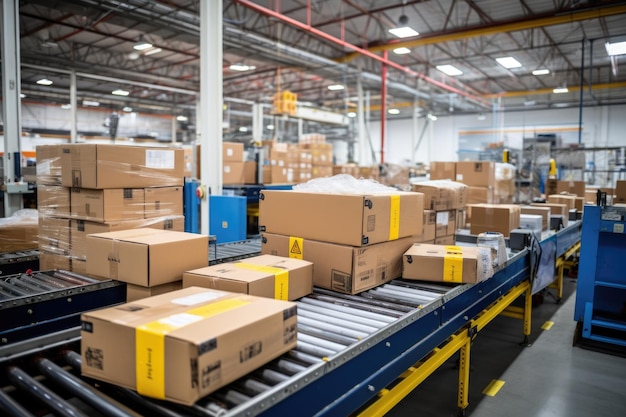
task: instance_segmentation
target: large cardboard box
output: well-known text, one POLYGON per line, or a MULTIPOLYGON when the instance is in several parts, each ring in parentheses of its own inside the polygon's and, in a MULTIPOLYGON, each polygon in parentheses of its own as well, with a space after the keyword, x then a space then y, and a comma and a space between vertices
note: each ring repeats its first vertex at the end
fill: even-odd
POLYGON ((37 185, 37 207, 41 215, 61 217, 70 217, 70 188, 61 186, 49 185, 37 185))
POLYGON ((17 216, 13 216, 6 218, 0 218, 0 252, 14 252, 18 251, 38 248, 38 219, 35 217, 31 218, 29 217, 21 218, 17 216))
POLYGON ((245 161, 244 164, 244 184, 256 184, 257 182, 257 163, 254 161, 245 161))
POLYGON ((65 256, 70 255, 70 218, 56 218, 45 216, 39 217, 38 234, 38 239, 39 249, 46 252, 65 256))
POLYGON ((176 291, 109 308, 83 313, 81 334, 82 374, 90 377, 134 390, 143 395, 188 405, 265 364, 296 346, 297 334, 296 304, 290 302, 199 288, 187 288, 176 291))
POLYGON ((449 246, 420 244, 415 244, 403 255, 403 278, 410 279, 455 283, 475 283, 489 278, 493 275, 492 262, 492 253, 490 248, 449 246))
POLYGON ((208 236, 189 233, 160 230, 149 228, 143 228, 103 233, 87 235, 87 270, 89 274, 101 276, 143 286, 153 286, 180 280, 184 271, 200 268, 208 264, 208 236))
POLYGON ((412 236, 392 241, 361 247, 355 247, 268 233, 263 233, 262 238, 262 253, 281 256, 300 257, 313 263, 314 267, 313 284, 317 286, 348 294, 356 294, 401 276, 402 265, 402 254, 416 241, 412 236))
POLYGON ((311 173, 311 178, 315 178, 330 177, 333 175, 333 171, 332 166, 323 166, 313 165, 311 173))
POLYGON ((228 142, 223 142, 223 162, 244 162, 244 143, 228 142))
POLYGON ((74 258, 85 260, 87 255, 87 236, 91 234, 101 233, 142 228, 152 228, 160 230, 184 231, 184 216, 168 216, 164 217, 146 219, 126 220, 102 223, 76 219, 72 219, 70 223, 70 255, 74 258))
POLYGON ((183 215, 183 187, 155 187, 153 188, 146 188, 145 191, 144 217, 148 218, 168 216, 178 216, 183 215))
POLYGON ((333 153, 332 144, 326 144, 331 146, 330 149, 311 149, 312 158, 311 161, 313 165, 322 166, 329 166, 332 170, 333 158, 333 153))
POLYGON ((292 236, 321 241, 356 246, 361 246, 421 234, 423 214, 423 195, 419 193, 403 192, 388 194, 357 195, 312 193, 289 191, 265 190, 260 193, 260 210, 259 225, 262 232, 292 236))
POLYGON ((521 214, 538 215, 542 216, 542 230, 546 231, 549 230, 550 222, 550 217, 551 211, 550 207, 526 206, 520 206, 521 214))
POLYGON ((520 206, 503 204, 496 205, 484 204, 472 205, 471 212, 471 223, 470 232, 473 236, 485 232, 497 232, 501 233, 506 237, 510 236, 510 231, 519 227, 520 223, 520 206))
POLYGON ((456 232, 457 227, 456 224, 456 210, 448 210, 444 211, 436 211, 436 224, 435 237, 438 238, 438 237, 454 235, 456 232))
POLYGON ((584 197, 585 193, 586 181, 568 181, 570 180, 562 181, 562 180, 557 182, 557 192, 554 194, 560 194, 564 192, 569 194, 573 194, 579 197, 584 197))
POLYGON ((456 241, 455 235, 449 235, 447 236, 441 236, 437 237, 434 241, 434 244, 439 245, 455 245, 456 241))
MULTIPOLYGON (((263 183, 268 184, 285 184, 289 183, 288 169, 283 166, 269 166, 267 165, 263 167, 263 183)), ((291 181, 293 181, 293 177, 291 181)))
POLYGON ((70 256, 70 265, 71 271, 79 274, 86 275, 87 275, 86 260, 84 259, 78 259, 70 256))
POLYGON ((430 163, 430 180, 456 180, 456 162, 446 162, 434 161, 430 163))
POLYGON ((244 162, 237 162, 225 161, 223 164, 223 184, 244 184, 244 162))
POLYGON ((461 183, 445 180, 439 180, 435 181, 428 181, 416 183, 412 185, 412 191, 419 192, 424 194, 424 204, 426 209, 438 211, 461 208, 465 207, 467 203, 467 186, 461 183))
POLYGON ((567 227, 569 216, 569 207, 567 204, 549 203, 532 203, 531 206, 536 207, 545 207, 550 208, 551 215, 559 215, 563 217, 563 225, 567 227))
POLYGON ((39 256, 39 270, 41 271, 52 270, 56 269, 61 270, 71 271, 71 266, 70 257, 68 256, 51 253, 43 251, 40 251, 39 256))
POLYGON ((182 280, 181 280, 150 287, 146 287, 133 284, 127 284, 127 294, 126 301, 131 302, 158 295, 165 294, 170 292, 179 290, 183 288, 182 284, 182 280))
POLYGON ((104 222, 128 219, 136 219, 144 217, 144 197, 145 193, 143 188, 107 189, 99 189, 71 188, 71 217, 98 222, 104 222))
POLYGON ((556 179, 548 179, 546 182, 545 189, 545 193, 543 194, 547 195, 558 194, 559 185, 559 181, 556 179))
POLYGON ((614 202, 619 203, 626 203, 626 180, 618 180, 616 183, 615 195, 615 199, 614 202))
POLYGON ((551 195, 549 196, 548 197, 548 202, 554 204, 563 204, 567 205, 568 209, 568 211, 576 208, 576 196, 564 195, 551 195))
POLYGON ((482 187, 495 187, 495 163, 486 161, 464 161, 462 162, 457 162, 456 167, 456 180, 469 186, 482 187))
POLYGON ((119 145, 87 144, 72 144, 63 146, 61 159, 62 163, 62 185, 69 187, 75 187, 99 189, 116 188, 139 188, 157 186, 182 186, 184 177, 184 154, 182 149, 157 148, 139 147, 119 145))
POLYGON ((183 288, 192 286, 209 288, 283 300, 295 300, 312 293, 313 287, 313 266, 311 262, 299 259, 294 259, 284 256, 277 256, 269 254, 248 258, 244 260, 211 266, 184 272, 183 277, 183 288))
POLYGON ((63 145, 38 145, 36 148, 36 163, 37 183, 38 187, 41 185, 62 185, 62 164, 61 160, 63 145))
POLYGON ((423 223, 423 230, 422 234, 417 237, 415 241, 421 243, 434 240, 436 236, 436 218, 437 220, 436 212, 431 210, 424 210, 423 223))
POLYGON ((470 186, 467 190, 467 204, 477 204, 484 203, 491 204, 495 203, 494 190, 492 187, 476 187, 470 186))

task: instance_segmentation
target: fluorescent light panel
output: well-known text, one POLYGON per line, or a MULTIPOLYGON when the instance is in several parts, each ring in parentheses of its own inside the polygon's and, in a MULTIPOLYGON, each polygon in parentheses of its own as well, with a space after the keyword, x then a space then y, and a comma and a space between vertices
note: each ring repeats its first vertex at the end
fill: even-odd
POLYGON ((605 47, 608 55, 611 56, 621 55, 626 54, 626 41, 622 41, 624 42, 608 43, 610 42, 605 43, 605 47))
POLYGON ((139 51, 143 51, 147 49, 152 48, 153 45, 151 43, 144 41, 140 41, 133 46, 134 49, 139 51))
POLYGON ((94 106, 96 107, 100 105, 100 103, 96 101, 89 100, 85 100, 82 102, 83 106, 94 106))
POLYGON ((145 52, 144 55, 148 56, 151 55, 158 53, 162 51, 162 48, 154 48, 145 52))
POLYGON ((43 78, 36 81, 36 83, 40 85, 44 85, 46 86, 54 84, 52 83, 54 82, 46 78, 43 78))
POLYGON ((132 112, 132 107, 129 107, 127 106, 122 109, 125 112, 132 112))
POLYGON ((230 70, 243 72, 246 71, 253 70, 257 67, 243 64, 233 64, 229 66, 229 68, 230 70))
POLYGON ((542 75, 546 75, 550 73, 550 70, 548 69, 538 69, 533 71, 532 70, 532 74, 536 76, 542 75))
POLYGON ((111 94, 121 96, 127 96, 129 95, 129 91, 124 90, 120 89, 115 89, 117 90, 113 90, 111 94))
POLYGON ((569 91, 567 87, 559 87, 554 89, 553 88, 553 93, 558 94, 567 93, 569 91))
POLYGON ((272 124, 270 124, 265 127, 269 130, 274 130, 275 126, 272 124))
POLYGON ((343 85, 339 84, 334 84, 336 85, 329 85, 327 88, 332 91, 335 91, 344 90, 345 87, 343 85))
POLYGON ((396 108, 390 108, 389 110, 388 108, 388 113, 394 115, 396 115, 400 113, 400 110, 396 108))
POLYGON ((65 110, 71 109, 71 104, 65 104, 61 105, 61 108, 65 110))
POLYGON ((506 57, 496 58, 496 61, 502 66, 507 69, 518 68, 522 66, 522 64, 517 60, 513 57, 509 56, 510 57, 506 57))
POLYGON ((437 70, 447 75, 452 76, 462 75, 464 73, 453 65, 446 64, 448 65, 440 65, 436 66, 437 70))
POLYGON ((354 112, 348 112, 347 115, 348 117, 352 118, 356 117, 357 114, 354 112))
POLYGON ((401 47, 399 48, 393 49, 393 51, 394 53, 399 55, 408 54, 412 51, 411 50, 405 47, 401 47))
POLYGON ((182 115, 178 115, 176 118, 177 122, 178 121, 184 122, 188 120, 188 118, 186 116, 182 115))
POLYGON ((401 27, 390 29, 389 28, 389 32, 399 38, 404 38, 418 36, 419 34, 418 32, 411 28, 407 26, 408 27, 401 27))

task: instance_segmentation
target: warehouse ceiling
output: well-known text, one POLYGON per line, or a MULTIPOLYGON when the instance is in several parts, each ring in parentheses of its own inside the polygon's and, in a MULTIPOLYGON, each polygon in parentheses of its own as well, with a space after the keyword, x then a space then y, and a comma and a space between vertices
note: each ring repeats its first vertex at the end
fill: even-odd
MULTIPOLYGON (((270 103, 276 91, 289 90, 298 94, 298 100, 344 113, 356 109, 358 81, 369 96, 374 119, 382 103, 381 75, 387 70, 387 96, 385 104, 400 111, 395 117, 409 117, 415 103, 427 112, 443 115, 453 112, 489 113, 495 107, 503 110, 577 106, 582 96, 583 105, 606 105, 626 102, 626 54, 609 57, 605 44, 626 41, 626 2, 594 0, 387 0, 223 0, 224 37, 224 97, 270 103), (420 34, 405 38, 398 38, 388 30, 402 26, 409 26, 420 34), (504 57, 514 57, 520 66, 506 69, 495 60, 504 57), (462 73, 451 77, 436 68, 442 65, 452 65, 462 73), (343 90, 329 90, 328 85, 345 85, 343 90), (533 70, 549 70, 547 75, 533 75, 533 70), (401 55, 393 52, 402 46, 409 52, 401 55), (569 92, 557 94, 552 90, 566 87, 569 92)), ((79 103, 90 100, 120 111, 124 108, 173 114, 192 112, 200 86, 199 0, 33 0, 20 2, 20 23, 22 71, 22 92, 27 100, 65 103, 69 101, 70 70, 76 71, 79 103), (140 52, 133 48, 141 40, 153 46, 140 52), (44 77, 54 82, 49 87, 35 83, 44 77), (128 91, 127 97, 110 94, 117 89, 128 91)))

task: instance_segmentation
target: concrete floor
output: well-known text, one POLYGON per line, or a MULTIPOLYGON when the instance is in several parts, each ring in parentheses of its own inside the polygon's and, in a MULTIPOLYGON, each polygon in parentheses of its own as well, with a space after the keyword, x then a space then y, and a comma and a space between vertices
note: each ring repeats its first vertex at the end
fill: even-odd
MULTIPOLYGON (((626 358, 574 347, 572 343, 576 324, 573 319, 575 300, 575 280, 566 278, 564 297, 560 304, 555 303, 554 297, 546 296, 544 302, 533 309, 533 321, 530 347, 519 346, 522 339, 521 321, 499 316, 481 332, 472 345, 469 402, 467 414, 473 417, 530 417, 589 417, 614 417, 626 415, 626 358), (505 382, 495 396, 486 396, 482 392, 493 379, 505 382), (548 331, 540 328, 547 321, 555 322, 548 331)), ((456 356, 445 364, 386 415, 393 417, 423 417, 456 416, 457 375, 456 356)))

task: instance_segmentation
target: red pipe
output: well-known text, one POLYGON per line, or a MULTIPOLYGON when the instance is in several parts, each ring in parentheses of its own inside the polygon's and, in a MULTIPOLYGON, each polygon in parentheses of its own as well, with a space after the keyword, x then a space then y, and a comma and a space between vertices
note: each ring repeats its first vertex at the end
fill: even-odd
MULTIPOLYGON (((387 65, 383 63, 382 65, 381 84, 381 120, 381 140, 380 163, 383 164, 384 162, 384 151, 386 128, 386 115, 387 83, 387 65)), ((388 51, 384 49, 383 53, 383 57, 386 61, 388 57, 388 51)))
POLYGON ((441 82, 433 79, 387 59, 350 43, 323 32, 311 26, 298 21, 282 14, 261 6, 248 0, 233 0, 238 3, 257 12, 283 21, 302 30, 309 32, 324 39, 345 47, 377 61, 421 79, 427 82, 443 89, 466 97, 474 101, 487 107, 491 107, 490 103, 482 98, 458 89, 441 82))

